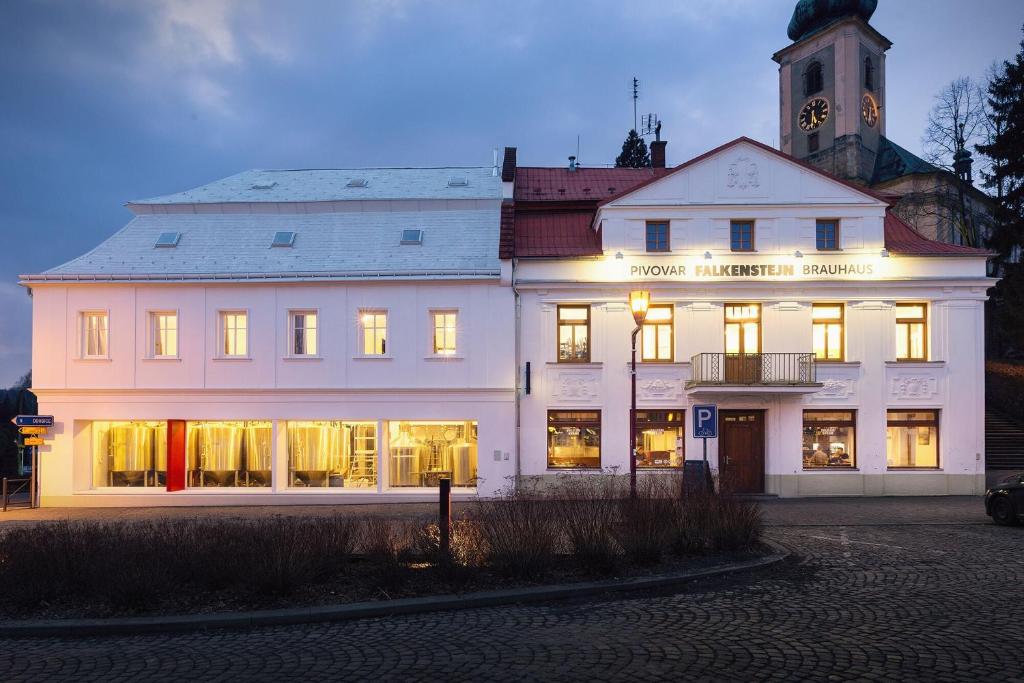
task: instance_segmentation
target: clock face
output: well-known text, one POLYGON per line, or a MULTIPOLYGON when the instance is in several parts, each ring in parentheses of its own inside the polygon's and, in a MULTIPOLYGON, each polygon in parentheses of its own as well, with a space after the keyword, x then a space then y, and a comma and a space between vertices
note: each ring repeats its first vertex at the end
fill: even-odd
POLYGON ((827 121, 829 114, 829 104, 827 100, 819 97, 820 98, 814 98, 807 102, 801 110, 798 116, 798 123, 801 129, 805 131, 812 131, 820 127, 827 121))
POLYGON ((865 123, 870 127, 874 127, 878 120, 878 107, 873 97, 869 94, 865 94, 862 99, 862 116, 865 123))

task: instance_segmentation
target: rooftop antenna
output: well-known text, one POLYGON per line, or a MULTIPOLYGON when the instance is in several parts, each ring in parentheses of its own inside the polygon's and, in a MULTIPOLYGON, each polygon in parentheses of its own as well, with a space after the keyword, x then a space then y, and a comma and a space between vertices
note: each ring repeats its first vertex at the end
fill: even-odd
POLYGON ((634 124, 633 129, 635 132, 638 128, 637 115, 637 105, 639 86, 639 81, 635 76, 633 79, 633 85, 632 94, 634 113, 634 124))
POLYGON ((652 135, 656 135, 656 139, 660 141, 660 127, 661 123, 656 113, 650 113, 648 114, 644 114, 641 119, 641 129, 639 132, 642 137, 652 135))
POLYGON ((580 156, 580 136, 578 133, 577 138, 577 148, 576 153, 577 161, 579 160, 580 156))

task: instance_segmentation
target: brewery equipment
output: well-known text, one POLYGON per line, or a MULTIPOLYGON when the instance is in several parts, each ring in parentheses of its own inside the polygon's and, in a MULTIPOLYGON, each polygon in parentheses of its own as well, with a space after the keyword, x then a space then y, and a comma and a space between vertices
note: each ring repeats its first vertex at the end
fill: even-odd
POLYGON ((402 432, 397 439, 390 444, 390 482, 392 486, 420 486, 420 464, 423 448, 406 432, 402 432))
POLYGON ((190 469, 194 471, 199 486, 205 486, 209 481, 215 486, 234 486, 238 484, 238 474, 241 469, 243 428, 240 423, 230 422, 204 422, 189 426, 188 434, 190 465, 190 469))
POLYGON ((335 422, 288 423, 288 442, 289 466, 292 473, 292 483, 309 486, 328 486, 330 474, 340 474, 342 470, 342 459, 343 445, 342 428, 335 422))
POLYGON ((152 468, 153 458, 153 428, 143 423, 114 423, 109 429, 107 435, 108 470, 109 486, 136 486, 145 485, 148 474, 152 468))
POLYGON ((270 422, 248 422, 245 427, 246 485, 269 485, 272 466, 272 428, 270 422))
POLYGON ((450 461, 452 465, 452 485, 457 486, 472 486, 476 484, 477 468, 477 444, 464 440, 450 446, 450 461))

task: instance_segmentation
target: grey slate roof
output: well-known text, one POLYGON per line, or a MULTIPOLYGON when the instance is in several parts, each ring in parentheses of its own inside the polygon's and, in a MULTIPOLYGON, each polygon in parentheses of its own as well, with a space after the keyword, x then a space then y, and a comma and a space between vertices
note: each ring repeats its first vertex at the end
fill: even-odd
POLYGON ((439 277, 495 277, 499 271, 498 246, 501 205, 496 201, 493 207, 450 210, 313 213, 309 214, 204 214, 179 213, 135 216, 123 229, 86 254, 37 276, 23 276, 24 280, 246 279, 275 278, 283 279, 434 276, 439 277), (423 245, 399 245, 402 229, 424 229, 423 245), (161 232, 181 232, 181 239, 175 248, 158 248, 154 246, 161 232), (293 247, 270 247, 276 231, 296 231, 293 247))
POLYGON ((255 202, 308 202, 346 200, 456 199, 501 199, 501 176, 492 175, 492 167, 442 167, 436 168, 302 169, 298 170, 250 170, 183 192, 130 202, 136 205, 255 202), (464 176, 469 182, 464 186, 449 186, 449 177, 464 176), (348 183, 356 179, 366 179, 366 187, 348 187, 348 183))

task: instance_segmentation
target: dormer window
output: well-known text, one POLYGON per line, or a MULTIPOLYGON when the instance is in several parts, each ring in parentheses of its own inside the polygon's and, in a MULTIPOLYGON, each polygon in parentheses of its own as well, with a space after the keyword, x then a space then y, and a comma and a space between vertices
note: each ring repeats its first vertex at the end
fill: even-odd
POLYGON ((807 67, 804 73, 804 96, 810 96, 823 91, 823 68, 821 62, 813 60, 807 67))
POLYGON ((469 185, 469 181, 467 176, 459 175, 449 177, 448 182, 448 187, 464 187, 469 185))
POLYGON ((275 233, 271 247, 289 247, 293 246, 296 234, 294 231, 279 231, 275 233))
POLYGON ((423 240, 423 235, 424 231, 420 229, 406 229, 402 231, 400 243, 402 245, 421 245, 423 240))
POLYGON ((175 248, 180 240, 181 233, 177 232, 162 232, 158 237, 155 244, 155 248, 175 248))
POLYGON ((354 178, 349 180, 346 186, 350 188, 364 188, 368 186, 368 180, 365 178, 354 178))

